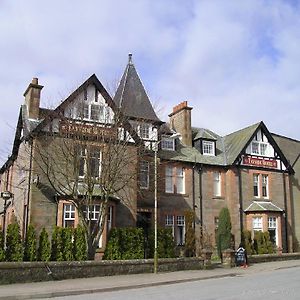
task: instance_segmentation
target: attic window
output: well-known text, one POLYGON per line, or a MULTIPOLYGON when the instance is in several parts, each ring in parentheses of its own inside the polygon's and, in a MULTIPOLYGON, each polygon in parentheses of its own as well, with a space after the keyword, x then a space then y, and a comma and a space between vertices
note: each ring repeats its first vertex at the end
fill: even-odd
POLYGON ((267 156, 268 144, 263 142, 253 141, 251 144, 251 154, 256 155, 267 156))
POLYGON ((166 137, 162 137, 161 144, 161 149, 163 150, 167 150, 174 151, 175 149, 175 140, 172 138, 166 137))
POLYGON ((203 140, 202 143, 202 153, 203 155, 207 155, 214 156, 215 154, 215 143, 213 141, 209 141, 203 140))

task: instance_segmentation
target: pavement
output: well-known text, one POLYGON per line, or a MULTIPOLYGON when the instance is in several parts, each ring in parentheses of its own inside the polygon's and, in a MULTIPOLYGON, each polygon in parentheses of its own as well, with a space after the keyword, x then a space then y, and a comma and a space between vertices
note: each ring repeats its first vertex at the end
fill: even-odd
POLYGON ((139 274, 123 275, 102 277, 86 278, 72 279, 57 281, 40 282, 16 284, 4 285, 0 285, 0 300, 4 299, 8 300, 17 299, 33 299, 52 298, 73 295, 82 295, 86 294, 106 292, 140 288, 145 287, 166 285, 217 278, 240 276, 246 276, 252 274, 271 271, 288 268, 300 267, 300 260, 290 260, 286 261, 280 261, 254 264, 245 269, 237 267, 235 268, 225 269, 215 263, 212 270, 194 270, 152 274, 139 274))

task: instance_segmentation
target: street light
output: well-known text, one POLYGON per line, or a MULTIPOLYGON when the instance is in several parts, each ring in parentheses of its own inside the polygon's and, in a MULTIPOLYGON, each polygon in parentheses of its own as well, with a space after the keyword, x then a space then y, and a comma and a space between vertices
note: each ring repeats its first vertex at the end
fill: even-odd
POLYGON ((157 244, 157 201, 157 158, 158 146, 160 142, 161 141, 156 141, 155 145, 154 154, 154 236, 154 273, 157 273, 158 263, 157 244))

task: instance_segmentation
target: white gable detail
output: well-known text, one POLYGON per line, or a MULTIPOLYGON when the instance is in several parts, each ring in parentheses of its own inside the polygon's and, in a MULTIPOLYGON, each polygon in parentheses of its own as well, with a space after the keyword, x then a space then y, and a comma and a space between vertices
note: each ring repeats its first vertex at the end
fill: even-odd
POLYGON ((286 167, 276 155, 276 152, 266 136, 260 129, 256 135, 253 139, 248 146, 246 150, 246 155, 243 156, 242 163, 244 165, 263 168, 268 168, 281 170, 286 170, 286 167))
POLYGON ((91 84, 87 88, 87 89, 82 92, 66 107, 65 112, 65 116, 69 118, 76 119, 93 122, 109 124, 112 124, 114 119, 114 113, 108 105, 100 92, 97 90, 95 86, 91 84))
POLYGON ((261 130, 259 130, 256 135, 247 148, 246 151, 247 154, 252 155, 273 158, 275 157, 275 152, 273 147, 269 142, 267 138, 263 133, 261 130))

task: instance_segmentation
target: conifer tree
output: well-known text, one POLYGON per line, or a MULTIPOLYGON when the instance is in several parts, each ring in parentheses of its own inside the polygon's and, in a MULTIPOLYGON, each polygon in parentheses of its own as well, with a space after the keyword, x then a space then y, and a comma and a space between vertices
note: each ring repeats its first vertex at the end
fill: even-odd
POLYGON ((22 261, 23 259, 24 250, 21 238, 20 232, 20 228, 17 222, 8 225, 6 235, 6 257, 7 261, 13 261, 11 262, 18 261, 22 261))
POLYGON ((35 230, 33 226, 33 225, 29 224, 28 228, 25 241, 24 254, 24 260, 27 261, 36 261, 37 257, 37 243, 35 230))
POLYGON ((231 231, 232 225, 231 227, 231 222, 229 209, 226 207, 221 209, 219 216, 219 222, 217 232, 217 246, 219 255, 221 258, 221 253, 222 251, 231 247, 231 237, 232 239, 231 231))
POLYGON ((87 246, 86 241, 84 228, 80 225, 75 229, 74 233, 73 252, 74 259, 78 261, 82 261, 87 259, 87 246))
POLYGON ((62 261, 64 260, 63 251, 63 245, 62 228, 55 226, 55 227, 52 234, 51 245, 51 260, 54 261, 62 261))
POLYGON ((72 261, 73 259, 73 245, 72 241, 73 237, 73 229, 69 227, 68 227, 60 229, 62 230, 62 244, 63 259, 66 261, 72 261))
POLYGON ((51 250, 50 243, 47 231, 43 228, 40 234, 39 239, 38 256, 38 260, 41 261, 49 261, 51 256, 51 250))

